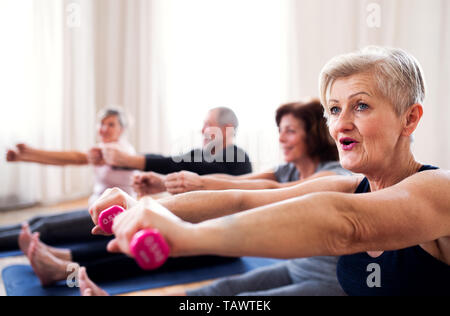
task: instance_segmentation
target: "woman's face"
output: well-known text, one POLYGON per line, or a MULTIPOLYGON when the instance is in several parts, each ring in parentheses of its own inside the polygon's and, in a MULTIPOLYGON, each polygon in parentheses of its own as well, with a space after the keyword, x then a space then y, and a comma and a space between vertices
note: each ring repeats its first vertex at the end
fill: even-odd
POLYGON ((120 124, 118 117, 114 115, 105 118, 101 121, 100 126, 98 132, 101 138, 101 141, 105 143, 113 142, 117 142, 122 134, 123 130, 122 126, 120 124))
POLYGON ((306 134, 303 121, 297 119, 291 114, 287 114, 282 117, 279 126, 279 140, 282 151, 284 156, 284 160, 289 163, 294 163, 305 157, 307 155, 306 134))
POLYGON ((356 173, 367 173, 373 170, 388 170, 390 164, 395 158, 396 149, 402 130, 402 119, 395 113, 393 105, 377 91, 375 82, 369 74, 357 74, 348 77, 337 79, 332 85, 326 110, 329 116, 328 122, 330 133, 334 139, 339 150, 340 162, 343 167, 356 173))

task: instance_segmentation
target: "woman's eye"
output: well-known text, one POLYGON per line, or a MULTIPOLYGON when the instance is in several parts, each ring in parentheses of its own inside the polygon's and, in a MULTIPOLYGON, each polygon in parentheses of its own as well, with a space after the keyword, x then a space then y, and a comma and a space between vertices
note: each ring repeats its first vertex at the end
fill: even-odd
POLYGON ((331 115, 335 115, 339 113, 340 111, 340 109, 338 107, 334 106, 330 108, 330 111, 331 115))
POLYGON ((363 103, 358 103, 357 108, 356 106, 357 111, 363 111, 369 108, 369 106, 367 104, 363 103))

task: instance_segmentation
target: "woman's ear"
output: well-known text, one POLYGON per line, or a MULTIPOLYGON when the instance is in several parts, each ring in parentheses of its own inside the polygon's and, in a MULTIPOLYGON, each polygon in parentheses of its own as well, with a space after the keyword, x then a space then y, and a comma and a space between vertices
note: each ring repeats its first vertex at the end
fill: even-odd
POLYGON ((405 119, 405 124, 403 130, 403 136, 410 136, 415 130, 423 114, 423 108, 421 104, 414 104, 406 111, 404 119, 405 119))

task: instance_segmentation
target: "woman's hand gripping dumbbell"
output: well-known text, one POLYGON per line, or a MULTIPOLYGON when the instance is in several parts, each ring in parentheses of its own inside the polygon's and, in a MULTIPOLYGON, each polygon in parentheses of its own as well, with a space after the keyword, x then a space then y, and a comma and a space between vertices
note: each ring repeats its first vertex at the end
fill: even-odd
POLYGON ((137 258, 136 251, 139 253, 140 246, 136 246, 135 241, 140 240, 147 240, 138 232, 154 229, 156 228, 159 232, 159 237, 155 238, 157 235, 155 230, 152 231, 153 241, 157 243, 165 241, 167 248, 160 245, 157 257, 159 262, 168 255, 177 257, 181 256, 198 255, 197 251, 191 249, 195 244, 196 236, 196 230, 193 224, 183 221, 156 201, 148 197, 144 197, 138 202, 120 189, 107 189, 102 196, 90 207, 89 212, 93 221, 97 225, 93 228, 92 233, 98 235, 111 235, 112 233, 116 236, 108 245, 107 249, 111 252, 121 252, 131 257, 137 258), (104 214, 100 220, 100 216, 103 212, 115 206, 119 206, 104 214), (105 224, 113 227, 110 231, 105 226, 105 224), (108 214, 110 212, 115 215, 108 214))
MULTIPOLYGON (((151 270, 156 269, 163 265, 169 256, 170 249, 167 243, 157 229, 145 229, 134 234, 129 246, 131 253, 140 267, 145 270, 151 270)), ((98 224, 103 231, 108 234, 113 234, 113 222, 116 217, 125 211, 121 206, 115 205, 103 211, 100 215, 98 220, 98 224)))

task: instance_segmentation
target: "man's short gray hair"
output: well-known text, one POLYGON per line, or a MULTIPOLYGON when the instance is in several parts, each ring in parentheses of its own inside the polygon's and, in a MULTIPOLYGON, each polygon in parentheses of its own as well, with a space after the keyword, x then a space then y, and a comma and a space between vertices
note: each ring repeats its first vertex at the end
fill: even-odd
POLYGON ((418 103, 422 103, 425 97, 425 83, 420 64, 412 55, 401 49, 379 47, 377 46, 369 46, 359 51, 334 57, 324 67, 321 72, 319 80, 321 103, 326 107, 331 87, 338 78, 342 78, 357 74, 368 73, 372 75, 376 83, 379 92, 385 97, 389 99, 394 106, 395 111, 399 115, 403 113, 412 105, 418 103))
POLYGON ((220 107, 212 109, 212 111, 217 111, 217 121, 220 126, 230 125, 237 129, 239 125, 239 122, 237 117, 233 110, 229 108, 225 107, 220 107))

